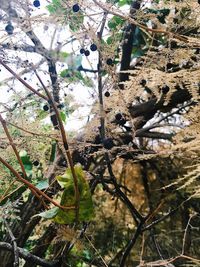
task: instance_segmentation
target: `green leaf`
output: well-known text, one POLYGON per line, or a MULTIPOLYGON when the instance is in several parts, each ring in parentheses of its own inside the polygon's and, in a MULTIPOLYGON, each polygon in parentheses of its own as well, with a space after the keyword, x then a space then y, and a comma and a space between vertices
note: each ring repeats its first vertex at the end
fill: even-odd
POLYGON ((118 2, 118 6, 121 7, 129 3, 128 2, 127 0, 121 0, 118 2))
POLYGON ((132 54, 134 58, 140 57, 144 55, 144 51, 141 49, 137 47, 134 47, 132 50, 132 54))
POLYGON ((34 217, 39 216, 46 219, 50 219, 54 218, 57 214, 59 210, 59 208, 57 207, 55 207, 51 209, 40 213, 33 216, 34 217))
POLYGON ((19 153, 19 155, 21 159, 25 169, 27 175, 29 178, 32 174, 32 162, 30 161, 30 157, 25 150, 21 150, 19 153))
MULTIPOLYGON (((94 210, 93 205, 92 198, 89 185, 86 179, 85 178, 85 174, 83 170, 81 165, 75 165, 74 167, 78 182, 78 188, 80 196, 79 209, 78 220, 81 221, 89 221, 93 218, 94 214, 94 210)), ((74 182, 72 174, 70 169, 68 167, 65 173, 65 174, 61 176, 57 176, 56 178, 59 184, 62 188, 65 188, 62 195, 60 204, 63 206, 68 206, 75 205, 75 199, 74 182)), ((69 224, 75 222, 76 216, 76 211, 74 210, 67 210, 65 211, 61 209, 60 208, 57 214, 54 219, 54 221, 60 224, 69 224)))
POLYGON ((68 70, 75 70, 81 65, 82 61, 82 56, 80 55, 75 55, 71 53, 71 55, 70 53, 66 59, 66 62, 68 66, 68 70))
POLYGON ((59 58, 59 61, 64 62, 68 61, 67 60, 67 57, 71 56, 70 55, 70 53, 64 52, 59 52, 59 56, 58 54, 59 58))
POLYGON ((108 27, 113 30, 116 30, 117 26, 122 26, 124 22, 125 21, 118 16, 113 16, 108 22, 108 27))
POLYGON ((65 112, 62 111, 58 114, 60 114, 61 120, 65 123, 66 123, 66 119, 67 117, 65 113, 65 112))
POLYGON ((55 160, 56 152, 56 144, 57 144, 54 140, 51 145, 51 149, 50 162, 53 162, 55 160))
POLYGON ((84 77, 83 80, 83 84, 88 87, 93 88, 94 84, 92 79, 88 77, 84 77))
POLYGON ((72 74, 72 71, 67 69, 66 69, 62 71, 61 70, 60 76, 63 78, 70 78, 72 74))
POLYGON ((61 3, 61 1, 59 0, 52 0, 52 4, 48 5, 47 4, 47 8, 50 14, 51 13, 52 14, 57 12, 59 9, 62 10, 63 10, 61 3))
POLYGON ((46 180, 41 181, 35 186, 40 190, 41 190, 45 189, 49 187, 49 183, 47 178, 46 180))
POLYGON ((74 32, 80 30, 80 28, 82 25, 84 20, 84 16, 81 10, 80 12, 79 10, 78 14, 74 14, 74 13, 72 10, 70 13, 69 28, 74 32))

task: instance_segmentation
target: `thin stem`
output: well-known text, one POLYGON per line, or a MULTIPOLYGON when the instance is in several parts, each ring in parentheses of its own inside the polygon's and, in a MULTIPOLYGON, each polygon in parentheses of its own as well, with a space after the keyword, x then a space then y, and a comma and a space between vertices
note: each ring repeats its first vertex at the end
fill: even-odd
POLYGON ((122 254, 122 257, 121 258, 119 267, 124 267, 125 265, 126 260, 128 256, 130 253, 130 252, 137 240, 137 239, 141 233, 142 231, 142 227, 144 223, 145 222, 140 222, 138 226, 137 225, 137 229, 132 238, 129 242, 125 250, 122 254))
POLYGON ((44 197, 47 200, 56 206, 64 210, 73 209, 76 207, 72 206, 62 206, 56 202, 47 195, 42 191, 40 190, 28 181, 22 177, 20 175, 10 164, 1 157, 0 158, 0 162, 8 168, 18 180, 25 184, 33 193, 36 192, 40 197, 40 195, 44 197))
MULTIPOLYGON (((105 126, 104 111, 103 96, 103 92, 102 75, 102 58, 101 51, 99 51, 98 69, 98 93, 99 97, 100 115, 100 131, 101 139, 103 140, 105 137, 105 126)), ((104 18, 103 16, 101 27, 99 32, 98 35, 99 40, 101 41, 106 22, 107 13, 108 12, 104 13, 104 18)))
POLYGON ((0 121, 4 129, 6 135, 9 141, 10 145, 11 145, 14 152, 16 156, 20 166, 23 174, 26 179, 27 175, 22 161, 20 157, 16 147, 12 138, 9 132, 7 127, 6 122, 1 115, 0 113, 0 121))
POLYGON ((8 231, 9 235, 11 239, 12 245, 13 246, 14 258, 13 267, 19 267, 19 251, 17 245, 15 236, 14 236, 12 231, 6 219, 4 217, 3 219, 4 223, 8 231))
POLYGON ((76 221, 78 221, 79 208, 80 196, 78 188, 78 180, 76 175, 72 158, 71 154, 69 150, 69 147, 63 123, 60 116, 58 109, 54 100, 46 86, 44 84, 37 72, 38 71, 34 70, 35 73, 42 86, 46 93, 48 98, 48 100, 50 100, 52 107, 56 115, 58 121, 59 127, 60 130, 63 143, 67 157, 69 165, 71 170, 74 183, 75 198, 76 216, 76 221))
POLYGON ((34 93, 40 97, 46 100, 47 102, 48 100, 48 98, 42 94, 40 93, 31 86, 20 77, 19 76, 18 74, 17 74, 0 58, 0 64, 4 66, 10 73, 26 87, 34 93))
POLYGON ((108 170, 111 180, 112 181, 116 191, 120 198, 125 204, 128 208, 132 215, 132 216, 137 224, 138 224, 138 218, 140 222, 145 220, 144 219, 143 216, 140 214, 134 206, 129 199, 124 193, 125 192, 121 191, 120 186, 117 184, 116 179, 116 178, 113 172, 112 167, 108 153, 106 151, 105 155, 105 159, 107 164, 108 170))
POLYGON ((52 135, 51 137, 50 133, 48 136, 48 134, 40 133, 33 132, 23 128, 17 125, 10 122, 6 122, 6 123, 11 125, 16 128, 26 133, 34 135, 41 137, 51 138, 49 139, 58 140, 55 138, 57 136, 55 134, 55 137, 52 135))

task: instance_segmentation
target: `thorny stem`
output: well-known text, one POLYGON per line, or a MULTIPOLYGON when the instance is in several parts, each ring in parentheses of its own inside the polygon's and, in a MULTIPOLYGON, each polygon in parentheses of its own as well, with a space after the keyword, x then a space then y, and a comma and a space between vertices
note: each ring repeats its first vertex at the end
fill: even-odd
POLYGON ((60 116, 58 109, 54 100, 46 86, 44 84, 37 72, 38 71, 34 70, 35 73, 42 86, 46 93, 48 98, 48 101, 49 99, 54 110, 58 121, 59 127, 61 133, 63 144, 67 157, 69 165, 71 170, 74 183, 75 199, 76 217, 76 222, 78 221, 79 209, 80 196, 78 186, 78 180, 76 175, 72 158, 71 154, 69 150, 69 147, 63 123, 60 116))

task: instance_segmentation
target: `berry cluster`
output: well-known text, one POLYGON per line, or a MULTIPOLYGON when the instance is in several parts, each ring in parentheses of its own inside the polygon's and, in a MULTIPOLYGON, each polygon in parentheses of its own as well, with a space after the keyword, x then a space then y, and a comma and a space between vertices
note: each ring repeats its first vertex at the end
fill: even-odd
MULTIPOLYGON (((89 56, 90 55, 90 51, 87 49, 81 48, 80 50, 80 54, 84 54, 85 56, 89 56)), ((93 52, 97 50, 97 45, 93 43, 93 44, 90 45, 90 50, 93 52)))

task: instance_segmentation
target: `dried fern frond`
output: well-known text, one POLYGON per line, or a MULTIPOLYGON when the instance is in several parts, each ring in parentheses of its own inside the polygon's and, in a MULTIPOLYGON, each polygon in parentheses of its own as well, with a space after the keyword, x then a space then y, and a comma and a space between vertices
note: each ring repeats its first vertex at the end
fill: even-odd
POLYGON ((73 244, 80 250, 84 249, 83 248, 83 243, 78 239, 79 237, 79 235, 77 231, 72 228, 68 227, 70 226, 59 225, 57 229, 57 234, 54 240, 54 243, 65 242, 63 243, 69 242, 73 244))

